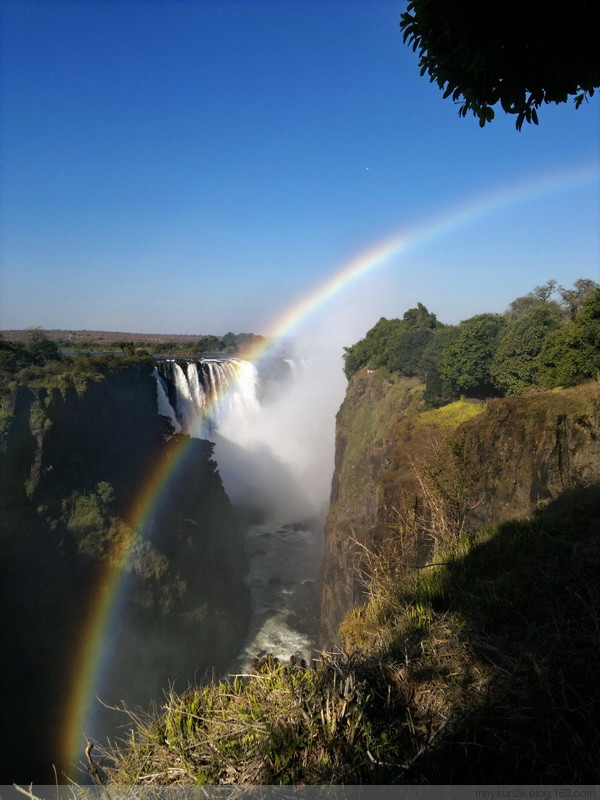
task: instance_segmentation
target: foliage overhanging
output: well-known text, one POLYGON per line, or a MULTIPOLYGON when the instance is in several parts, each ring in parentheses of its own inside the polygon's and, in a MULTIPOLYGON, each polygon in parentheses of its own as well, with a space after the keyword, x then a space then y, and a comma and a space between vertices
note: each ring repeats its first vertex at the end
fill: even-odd
POLYGON ((542 104, 567 102, 573 96, 576 109, 600 86, 600 60, 598 56, 598 42, 600 38, 600 7, 595 0, 574 0, 568 3, 531 0, 518 4, 481 3, 474 0, 411 0, 400 21, 404 40, 418 53, 421 75, 428 74, 444 93, 444 97, 460 103, 459 114, 464 117, 470 111, 478 118, 481 128, 495 117, 494 107, 498 102, 506 113, 516 115, 516 127, 520 130, 524 122, 538 124, 537 110, 542 104))

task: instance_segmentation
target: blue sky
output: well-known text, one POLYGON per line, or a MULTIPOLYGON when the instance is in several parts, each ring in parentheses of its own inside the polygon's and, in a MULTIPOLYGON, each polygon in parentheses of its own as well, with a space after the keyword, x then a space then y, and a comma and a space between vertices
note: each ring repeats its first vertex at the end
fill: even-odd
POLYGON ((462 204, 537 178, 587 167, 596 177, 496 211, 421 244, 365 278, 359 295, 370 298, 366 322, 401 314, 420 299, 445 322, 456 322, 480 311, 503 311, 513 298, 552 277, 567 286, 580 277, 600 278, 599 181, 600 104, 597 96, 576 112, 571 104, 541 109, 540 124, 515 131, 514 120, 503 115, 481 130, 474 118, 459 119, 456 106, 419 74, 416 54, 403 44, 398 24, 405 2, 334 0, 209 0, 198 2, 5 0, 0 11, 2 26, 0 328, 81 328, 173 333, 267 332, 272 320, 357 254, 389 236, 418 226, 462 204))

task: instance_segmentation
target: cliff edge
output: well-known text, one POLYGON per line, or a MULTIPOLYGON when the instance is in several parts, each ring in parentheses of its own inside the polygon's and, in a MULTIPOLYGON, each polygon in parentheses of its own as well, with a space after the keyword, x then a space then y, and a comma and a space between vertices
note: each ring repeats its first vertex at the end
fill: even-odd
POLYGON ((594 382, 571 388, 483 402, 462 400, 439 409, 425 411, 422 399, 424 386, 415 379, 387 376, 378 370, 361 370, 352 377, 336 421, 336 454, 330 507, 325 530, 326 543, 322 573, 322 607, 321 646, 330 647, 340 644, 339 626, 347 611, 365 601, 369 573, 368 554, 402 532, 403 565, 415 570, 426 564, 444 534, 442 522, 432 510, 432 503, 446 504, 446 516, 456 516, 454 523, 469 531, 515 519, 527 518, 568 490, 600 483, 600 383, 594 382))

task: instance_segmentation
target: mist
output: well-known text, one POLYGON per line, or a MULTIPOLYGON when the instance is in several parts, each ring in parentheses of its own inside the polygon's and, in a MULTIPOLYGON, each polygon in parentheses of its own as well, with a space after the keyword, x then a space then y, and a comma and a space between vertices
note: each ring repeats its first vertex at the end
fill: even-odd
POLYGON ((319 313, 309 316, 287 345, 289 356, 293 363, 285 379, 270 392, 260 405, 247 414, 242 425, 237 418, 225 419, 220 423, 215 437, 215 456, 226 491, 233 503, 253 507, 260 506, 270 521, 280 524, 312 518, 323 521, 328 507, 335 452, 335 417, 344 397, 347 382, 343 370, 343 349, 360 339, 381 315, 381 309, 390 303, 386 276, 374 281, 371 275, 366 292, 364 279, 340 294, 319 313))

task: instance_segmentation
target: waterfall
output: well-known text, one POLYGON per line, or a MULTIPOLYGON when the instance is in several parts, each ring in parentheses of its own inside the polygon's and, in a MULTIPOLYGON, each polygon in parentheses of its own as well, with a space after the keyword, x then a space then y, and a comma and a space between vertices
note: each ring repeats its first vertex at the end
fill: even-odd
POLYGON ((257 395, 257 370, 251 363, 236 358, 207 358, 203 359, 169 359, 159 362, 154 372, 157 385, 158 413, 168 417, 172 422, 175 429, 197 438, 210 438, 211 431, 231 430, 242 425, 259 410, 257 395))
POLYGON ((170 420, 175 432, 181 431, 181 426, 171 405, 169 400, 165 383, 162 377, 156 368, 152 371, 155 378, 157 387, 157 402, 159 415, 165 416, 170 420))
POLYGON ((253 656, 273 653, 285 660, 293 655, 309 660, 311 656, 317 615, 314 586, 320 560, 322 496, 329 475, 322 481, 319 471, 313 468, 306 442, 311 441, 313 385, 305 379, 296 361, 280 356, 261 366, 262 385, 259 392, 257 368, 249 362, 230 357, 209 356, 197 359, 171 359, 158 361, 155 373, 161 413, 175 420, 184 434, 211 440, 220 478, 230 500, 242 513, 242 518, 252 521, 247 530, 244 544, 251 615, 249 630, 231 669, 247 671, 253 656), (305 490, 313 482, 318 483, 320 490, 317 502, 305 490))
POLYGON ((206 404, 206 396, 203 388, 200 382, 198 364, 190 363, 189 362, 187 376, 192 398, 194 402, 196 409, 204 409, 206 404))

